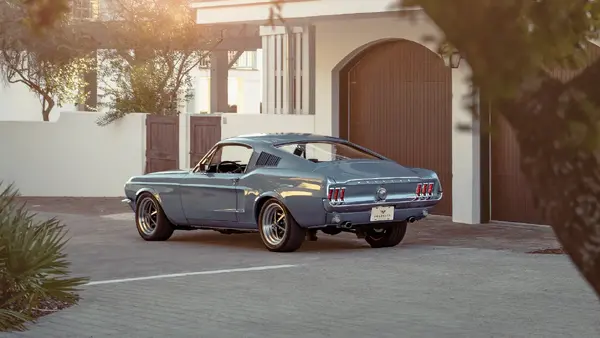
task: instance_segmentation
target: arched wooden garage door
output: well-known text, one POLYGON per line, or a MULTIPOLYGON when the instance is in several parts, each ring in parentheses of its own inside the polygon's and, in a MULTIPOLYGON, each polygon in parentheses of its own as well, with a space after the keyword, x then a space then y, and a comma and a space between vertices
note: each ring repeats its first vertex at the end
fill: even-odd
POLYGON ((452 215, 452 102, 451 71, 439 56, 420 44, 404 40, 397 40, 379 44, 358 55, 340 72, 340 136, 384 155, 406 166, 432 169, 438 173, 444 190, 444 199, 433 212, 437 214, 452 215))
MULTIPOLYGON (((491 168, 490 172, 491 188, 491 220, 522 223, 539 224, 548 224, 543 215, 534 205, 532 192, 524 175, 521 170, 520 151, 514 132, 509 124, 501 115, 497 117, 497 133, 491 137, 491 168)), ((551 72, 552 76, 565 82, 571 79, 578 74, 581 70, 563 69, 556 69, 551 72)), ((588 42, 589 58, 589 63, 600 57, 600 47, 588 42)))

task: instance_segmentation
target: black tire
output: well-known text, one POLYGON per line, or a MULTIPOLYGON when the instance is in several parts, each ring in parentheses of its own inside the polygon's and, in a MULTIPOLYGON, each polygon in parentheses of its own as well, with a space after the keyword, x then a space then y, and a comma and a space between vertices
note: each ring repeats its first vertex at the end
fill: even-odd
MULTIPOLYGON (((137 198, 136 205, 136 210, 135 217, 136 227, 140 236, 147 241, 166 241, 171 237, 174 231, 175 227, 167 218, 160 204, 152 194, 148 193, 143 193, 137 198), (155 210, 155 217, 145 221, 143 220, 144 214, 149 213, 154 214, 155 210), (149 212, 148 208, 152 208, 154 210, 149 212), (152 226, 152 222, 156 222, 153 228, 152 226)), ((154 216, 148 215, 148 217, 154 217, 154 216)))
POLYGON ((282 203, 277 200, 272 198, 265 202, 262 207, 258 219, 258 229, 263 243, 268 250, 275 252, 293 252, 300 248, 306 236, 306 230, 299 226, 287 208, 282 203), (283 220, 285 224, 277 228, 271 225, 265 223, 265 216, 269 217, 273 211, 275 216, 279 212, 283 212, 283 220), (284 227, 285 231, 282 235, 279 231, 284 227), (272 235, 275 235, 279 241, 275 241, 272 235))
POLYGON ((392 223, 379 227, 374 227, 368 230, 365 239, 369 245, 373 248, 394 247, 401 243, 401 242, 405 236, 407 228, 407 221, 397 222, 392 223), (381 232, 376 230, 381 229, 381 232))

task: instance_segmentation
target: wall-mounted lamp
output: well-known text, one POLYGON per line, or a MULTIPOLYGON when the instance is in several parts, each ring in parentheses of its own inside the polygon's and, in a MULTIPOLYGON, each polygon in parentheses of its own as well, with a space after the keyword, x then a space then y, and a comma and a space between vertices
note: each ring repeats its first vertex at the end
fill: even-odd
POLYGON ((462 59, 462 55, 457 51, 455 51, 443 56, 445 64, 449 67, 454 69, 459 68, 460 63, 462 59))

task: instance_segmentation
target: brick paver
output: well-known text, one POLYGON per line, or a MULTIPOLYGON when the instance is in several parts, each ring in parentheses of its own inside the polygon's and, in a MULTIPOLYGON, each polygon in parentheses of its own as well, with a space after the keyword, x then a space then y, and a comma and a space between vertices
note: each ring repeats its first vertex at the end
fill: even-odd
POLYGON ((600 333, 600 314, 598 302, 563 256, 537 256, 498 251, 454 248, 433 249, 423 247, 404 250, 373 250, 356 252, 346 259, 330 257, 327 252, 318 260, 295 269, 189 277, 88 287, 81 305, 44 318, 27 333, 18 336, 33 337, 341 337, 598 337, 600 333))
MULTIPOLYGON (((289 254, 278 254, 265 251, 257 235, 229 235, 199 231, 178 233, 170 241, 157 243, 144 242, 137 234, 132 222, 99 211, 77 212, 78 205, 71 205, 71 214, 58 215, 68 224, 73 237, 67 248, 74 272, 98 280, 146 276, 160 274, 285 264, 295 264, 299 266, 279 270, 230 273, 90 286, 86 287, 80 305, 43 318, 24 334, 0 334, 1 337, 341 337, 600 337, 600 303, 564 255, 531 255, 523 252, 556 245, 551 229, 543 227, 489 225, 473 226, 453 224, 440 217, 411 225, 407 241, 397 248, 374 250, 353 236, 320 236, 319 241, 306 243, 300 251, 289 254)), ((105 210, 123 214, 123 207, 107 202, 105 210)))

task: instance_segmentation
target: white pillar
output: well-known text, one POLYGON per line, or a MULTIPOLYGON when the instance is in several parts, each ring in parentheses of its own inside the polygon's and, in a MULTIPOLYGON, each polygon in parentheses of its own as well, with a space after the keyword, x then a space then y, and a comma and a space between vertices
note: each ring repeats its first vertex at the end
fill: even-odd
POLYGON ((309 114, 314 113, 314 38, 315 30, 313 26, 287 28, 282 26, 262 26, 259 31, 262 38, 262 101, 263 113, 272 114, 309 114))
POLYGON ((453 174, 452 187, 452 218, 453 222, 472 224, 479 224, 481 219, 480 209, 480 149, 479 122, 473 120, 468 103, 464 97, 471 93, 471 85, 468 81, 471 71, 468 64, 462 59, 459 68, 452 69, 452 121, 453 125, 452 140, 452 170, 453 174), (473 126, 473 131, 462 131, 457 128, 462 124, 473 126))
POLYGON ((190 114, 182 112, 179 116, 179 169, 186 169, 190 168, 190 123, 190 114))

